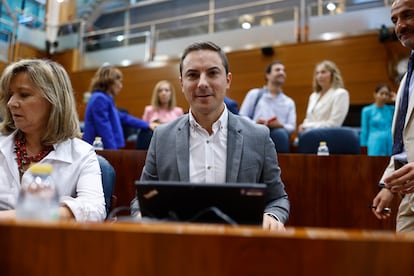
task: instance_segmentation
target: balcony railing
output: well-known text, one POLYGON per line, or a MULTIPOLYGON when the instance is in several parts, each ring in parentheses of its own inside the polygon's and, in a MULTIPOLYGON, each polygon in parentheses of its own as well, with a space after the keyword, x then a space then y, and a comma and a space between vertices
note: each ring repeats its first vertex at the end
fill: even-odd
MULTIPOLYGON (((123 18, 122 23, 118 26, 98 30, 90 27, 85 20, 75 21, 57 26, 45 25, 42 21, 35 25, 20 24, 8 33, 0 33, 0 39, 5 38, 4 42, 10 45, 14 43, 13 38, 42 50, 46 50, 52 53, 65 51, 69 49, 78 49, 83 61, 81 67, 86 68, 99 66, 106 62, 119 65, 127 65, 134 63, 162 60, 166 58, 177 57, 182 49, 190 42, 195 40, 208 39, 215 41, 227 50, 237 50, 255 47, 264 47, 320 39, 328 37, 336 38, 339 34, 353 34, 380 28, 384 24, 390 27, 389 12, 389 0, 381 1, 363 1, 358 5, 354 2, 352 6, 347 6, 347 1, 342 0, 328 2, 336 5, 337 10, 328 10, 326 1, 319 0, 315 2, 302 0, 298 1, 299 5, 286 7, 281 6, 281 0, 268 0, 249 2, 237 5, 218 7, 211 4, 216 1, 210 0, 210 5, 206 10, 140 22, 130 19, 135 13, 129 9, 121 10, 105 15, 107 20, 122 14, 123 18), (57 41, 50 41, 47 31, 52 28, 56 33, 57 41), (346 25, 342 22, 348 18, 351 23, 346 25), (335 25, 335 21, 340 23, 335 25)), ((5 59, 10 58, 10 53, 0 52, 0 58, 5 59)), ((17 19, 21 11, 17 11, 17 19)))

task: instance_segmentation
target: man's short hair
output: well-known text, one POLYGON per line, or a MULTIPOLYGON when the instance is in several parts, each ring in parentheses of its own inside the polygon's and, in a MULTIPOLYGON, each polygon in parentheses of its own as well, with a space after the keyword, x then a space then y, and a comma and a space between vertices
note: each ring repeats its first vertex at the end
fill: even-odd
POLYGON ((180 63, 180 76, 182 76, 183 61, 188 54, 193 51, 202 50, 210 50, 218 53, 222 61, 226 74, 230 73, 229 72, 229 68, 228 61, 227 57, 225 53, 219 46, 212 42, 208 41, 204 42, 196 42, 189 45, 184 51, 181 58, 180 63))

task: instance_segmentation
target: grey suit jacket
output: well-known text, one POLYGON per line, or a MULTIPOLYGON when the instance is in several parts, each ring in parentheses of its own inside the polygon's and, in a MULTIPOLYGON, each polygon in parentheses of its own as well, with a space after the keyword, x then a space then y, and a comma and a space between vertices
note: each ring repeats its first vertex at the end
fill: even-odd
MULTIPOLYGON (((276 215, 282 223, 287 222, 289 215, 290 205, 286 191, 280 177, 280 169, 278 165, 275 147, 269 135, 269 129, 265 126, 256 124, 246 119, 228 112, 228 129, 226 182, 239 182, 262 183, 267 184, 265 212, 276 215)), ((189 181, 189 131, 190 127, 188 113, 180 118, 170 123, 158 127, 154 132, 147 154, 145 165, 142 172, 141 180, 184 181, 189 181)))

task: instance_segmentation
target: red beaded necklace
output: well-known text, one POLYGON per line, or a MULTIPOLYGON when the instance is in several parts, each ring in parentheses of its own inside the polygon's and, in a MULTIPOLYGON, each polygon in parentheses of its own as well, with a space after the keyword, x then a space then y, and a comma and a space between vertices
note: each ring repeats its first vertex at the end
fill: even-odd
POLYGON ((26 142, 25 137, 19 138, 16 135, 15 142, 15 150, 18 167, 20 174, 24 174, 26 166, 32 164, 30 163, 38 162, 41 160, 48 154, 53 150, 53 146, 50 146, 44 147, 40 153, 34 156, 28 156, 26 148, 26 142))

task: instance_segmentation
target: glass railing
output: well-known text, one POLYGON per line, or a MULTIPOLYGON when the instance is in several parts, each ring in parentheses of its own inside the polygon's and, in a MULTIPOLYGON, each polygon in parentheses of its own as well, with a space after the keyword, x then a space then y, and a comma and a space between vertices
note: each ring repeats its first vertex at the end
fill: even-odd
MULTIPOLYGON (((120 9, 113 13, 105 13, 99 18, 99 22, 114 20, 119 25, 100 29, 86 26, 87 22, 83 21, 75 21, 57 26, 48 26, 41 22, 27 24, 19 24, 18 30, 5 31, 0 29, 0 41, 11 44, 11 36, 22 42, 27 43, 42 50, 46 50, 47 30, 52 27, 57 30, 57 44, 52 44, 54 53, 77 48, 82 56, 89 56, 86 61, 97 60, 89 65, 83 63, 82 67, 97 66, 102 62, 97 56, 107 57, 115 55, 114 61, 105 61, 112 63, 122 63, 127 64, 155 60, 174 55, 178 55, 183 44, 195 39, 207 38, 216 40, 228 50, 233 50, 297 42, 321 38, 321 33, 332 31, 328 27, 333 25, 324 22, 325 18, 353 13, 359 18, 361 12, 390 6, 389 0, 381 1, 359 0, 347 1, 343 0, 335 1, 293 1, 300 4, 295 6, 286 6, 286 1, 276 0, 251 1, 230 5, 230 2, 239 3, 238 1, 219 1, 205 10, 139 22, 135 19, 137 13, 131 8, 120 9), (334 5, 335 9, 330 10, 328 3, 334 5), (327 26, 320 28, 321 22, 327 26), (115 18, 122 17, 121 21, 115 18), (125 53, 118 55, 121 51, 125 53), (28 35, 32 30, 33 34, 28 35)), ((381 10, 376 12, 383 22, 391 23, 386 11, 381 10)), ((368 26, 355 26, 362 29, 376 28, 377 21, 368 26)), ((335 27, 338 32, 347 30, 344 26, 335 27)), ((107 22, 100 25, 111 25, 107 22)), ((18 16, 21 11, 16 11, 18 16)))

